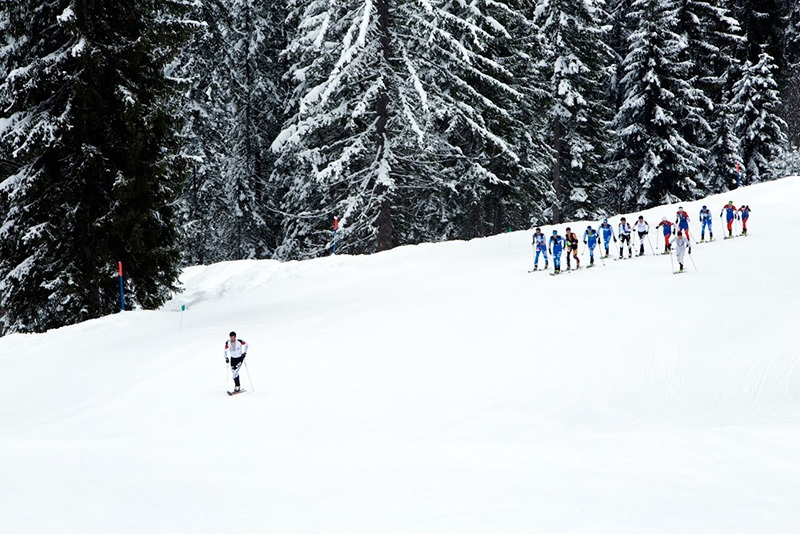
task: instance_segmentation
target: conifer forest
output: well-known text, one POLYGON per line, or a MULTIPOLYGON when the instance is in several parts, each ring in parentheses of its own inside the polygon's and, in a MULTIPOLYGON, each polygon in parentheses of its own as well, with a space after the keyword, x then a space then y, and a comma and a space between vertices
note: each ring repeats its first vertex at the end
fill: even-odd
POLYGON ((124 265, 125 303, 129 308, 157 309, 177 290, 182 267, 240 259, 309 259, 334 253, 368 254, 407 244, 474 238, 571 220, 590 220, 667 203, 687 201, 800 172, 800 3, 795 0, 99 0, 0 0, 0 334, 43 331, 116 312, 120 307, 118 265, 124 265))

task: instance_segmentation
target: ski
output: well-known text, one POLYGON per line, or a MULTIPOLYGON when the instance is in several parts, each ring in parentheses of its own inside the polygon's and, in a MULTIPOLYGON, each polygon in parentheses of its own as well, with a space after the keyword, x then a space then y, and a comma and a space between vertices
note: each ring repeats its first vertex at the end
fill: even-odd
POLYGON ((549 270, 546 268, 544 269, 535 269, 526 271, 529 273, 538 272, 543 272, 549 270))
POLYGON ((567 269, 559 271, 559 273, 548 273, 552 276, 555 276, 559 274, 567 274, 571 273, 580 269, 580 267, 572 269, 567 269))
POLYGON ((226 391, 227 395, 232 396, 237 395, 246 391, 245 389, 241 389, 238 391, 226 391))
POLYGON ((673 274, 683 274, 687 272, 688 271, 682 270, 684 271, 674 271, 673 274))

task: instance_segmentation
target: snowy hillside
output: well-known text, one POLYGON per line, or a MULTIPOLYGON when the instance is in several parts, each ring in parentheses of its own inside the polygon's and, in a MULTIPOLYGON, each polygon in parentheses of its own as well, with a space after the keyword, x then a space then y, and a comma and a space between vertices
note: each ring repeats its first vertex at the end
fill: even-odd
MULTIPOLYGON (((796 533, 800 522, 800 354, 798 290, 800 176, 682 205, 693 216, 692 229, 699 235, 697 212, 705 202, 716 215, 727 200, 751 205, 750 236, 694 246, 688 274, 673 276, 670 256, 643 256, 555 277, 533 272, 529 231, 470 241, 406 247, 367 257, 332 257, 304 262, 245 261, 187 269, 184 291, 159 312, 132 311, 39 335, 13 335, 0 339, 0 518, 4 532, 23 533, 431 533, 610 533, 796 533), (222 346, 232 328, 251 346, 242 382, 251 392, 233 398, 222 346)), ((678 208, 670 206, 643 212, 652 225, 678 208)), ((723 237, 720 219, 714 220, 716 237, 723 237)), ((586 222, 570 224, 581 236, 586 222)))

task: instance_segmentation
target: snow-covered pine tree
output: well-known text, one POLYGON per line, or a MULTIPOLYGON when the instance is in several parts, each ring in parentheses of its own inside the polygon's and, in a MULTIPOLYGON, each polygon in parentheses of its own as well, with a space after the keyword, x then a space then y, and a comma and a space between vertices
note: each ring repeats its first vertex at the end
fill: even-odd
POLYGON ((198 8, 204 28, 184 50, 175 68, 177 75, 190 80, 191 88, 184 104, 189 121, 185 130, 185 151, 194 163, 179 202, 185 238, 184 261, 191 264, 234 259, 269 257, 276 244, 279 225, 270 206, 274 194, 268 181, 274 158, 269 145, 280 129, 285 96, 281 84, 283 67, 279 59, 286 40, 284 19, 286 8, 284 3, 256 2, 252 0, 227 0, 219 2, 202 2, 198 8))
POLYGON ((264 258, 271 256, 278 242, 278 222, 269 208, 278 202, 271 197, 276 193, 269 181, 275 158, 269 147, 281 129, 285 96, 281 80, 285 73, 280 54, 286 44, 286 5, 282 2, 261 2, 254 0, 232 0, 231 11, 230 45, 233 52, 233 66, 231 73, 233 129, 230 133, 233 143, 226 175, 228 204, 226 208, 231 218, 220 246, 226 247, 231 259, 264 258))
POLYGON ((777 86, 772 73, 776 68, 770 55, 762 52, 756 65, 747 61, 743 67, 741 76, 733 86, 733 95, 730 106, 732 115, 735 120, 734 129, 739 141, 743 166, 741 184, 746 185, 766 181, 774 178, 771 171, 771 162, 780 156, 788 143, 785 132, 786 122, 780 117, 781 101, 777 86))
POLYGON ((541 72, 547 80, 547 120, 553 154, 552 166, 553 186, 557 200, 553 208, 553 222, 560 222, 565 219, 590 219, 599 217, 605 210, 596 202, 602 196, 599 191, 604 177, 604 159, 610 139, 610 126, 611 112, 607 105, 610 68, 614 53, 605 42, 608 17, 603 8, 603 3, 592 0, 540 0, 536 10, 536 18, 542 43, 541 72))
POLYGON ((182 263, 189 265, 206 264, 230 259, 224 229, 230 225, 229 201, 226 192, 227 163, 233 152, 231 135, 234 119, 230 104, 232 92, 231 73, 233 69, 232 52, 229 41, 230 11, 228 4, 221 2, 200 2, 196 5, 194 15, 202 25, 194 34, 169 69, 170 76, 183 80, 187 86, 180 101, 184 123, 181 152, 187 162, 187 177, 177 203, 180 222, 182 263))
POLYGON ((738 142, 733 135, 728 105, 731 85, 738 76, 739 63, 736 58, 736 52, 743 42, 740 26, 729 11, 716 0, 687 0, 679 5, 677 31, 685 40, 687 45, 681 58, 691 65, 692 85, 695 90, 697 115, 681 120, 683 137, 690 143, 708 148, 710 153, 704 168, 704 185, 709 192, 727 191, 731 186, 730 181, 738 155, 738 142))
POLYGON ((509 71, 491 57, 491 40, 505 30, 496 18, 487 16, 487 3, 405 2, 390 3, 385 0, 296 0, 292 15, 299 29, 286 50, 294 89, 290 103, 293 115, 272 147, 280 154, 274 180, 286 190, 282 210, 286 215, 280 258, 319 256, 331 247, 333 216, 341 217, 340 251, 369 252, 390 248, 393 244, 435 240, 487 232, 495 223, 487 211, 488 190, 514 176, 520 160, 508 138, 513 137, 507 103, 521 97, 503 78, 509 71))
POLYGON ((606 5, 609 18, 609 29, 606 37, 606 41, 614 52, 614 62, 611 71, 608 100, 608 105, 613 112, 621 107, 623 98, 620 81, 624 74, 622 62, 627 53, 629 43, 628 38, 635 29, 632 25, 632 19, 627 15, 630 8, 630 0, 607 0, 606 5))
POLYGON ((786 65, 786 33, 789 22, 789 8, 797 0, 723 0, 729 4, 729 9, 733 16, 740 24, 744 37, 739 59, 743 62, 748 60, 754 65, 758 63, 762 52, 766 52, 773 58, 773 62, 780 69, 784 69, 786 65))
POLYGON ((737 185, 737 175, 736 171, 737 165, 741 163, 740 143, 733 124, 735 120, 730 111, 731 107, 727 102, 723 104, 716 106, 715 119, 713 126, 714 138, 709 149, 709 154, 707 187, 710 192, 718 193, 734 189, 737 185))
POLYGON ((117 261, 123 262, 127 278, 126 296, 130 303, 153 309, 165 301, 177 285, 178 255, 171 203, 181 182, 180 168, 171 157, 177 117, 169 114, 169 99, 174 89, 163 70, 191 29, 181 18, 185 4, 178 1, 117 3, 94 1, 51 0, 4 3, 2 8, 9 20, 9 45, 0 52, 8 71, 1 87, 0 136, 14 163, 14 172, 1 183, 10 207, 0 224, 0 298, 6 331, 40 331, 109 313, 119 308, 116 274, 117 261))
POLYGON ((625 99, 614 120, 615 138, 613 154, 613 177, 610 181, 613 194, 620 210, 639 209, 659 204, 696 198, 702 192, 699 174, 707 151, 687 141, 682 134, 681 121, 698 114, 696 93, 691 84, 692 75, 689 62, 680 60, 687 42, 675 32, 677 21, 676 3, 671 0, 634 0, 630 13, 636 29, 629 37, 629 50, 623 62, 624 76, 620 82, 625 99))
POLYGON ((792 145, 800 148, 800 2, 794 1, 790 3, 786 36, 786 48, 787 66, 789 73, 786 79, 786 84, 782 91, 782 98, 784 106, 784 116, 787 123, 787 134, 792 145))
POLYGON ((723 95, 731 82, 731 72, 735 65, 735 57, 737 48, 743 41, 738 23, 724 7, 717 5, 718 1, 702 0, 684 0, 678 7, 676 32, 682 36, 686 43, 681 58, 691 64, 692 85, 695 90, 697 115, 688 117, 681 123, 684 136, 689 142, 703 146, 710 146, 714 135, 712 125, 716 119, 715 111, 723 111, 717 107, 725 104, 723 95))
POLYGON ((519 159, 515 176, 505 184, 495 184, 494 191, 506 187, 501 202, 501 211, 509 216, 506 227, 520 228, 523 222, 529 228, 552 220, 552 209, 557 200, 552 187, 551 161, 552 157, 546 112, 549 94, 549 81, 543 73, 541 62, 536 59, 541 57, 542 47, 537 27, 534 22, 537 0, 512 0, 503 5, 511 15, 502 18, 507 35, 494 41, 493 56, 512 74, 509 83, 517 94, 522 95, 510 107, 510 138, 519 159))

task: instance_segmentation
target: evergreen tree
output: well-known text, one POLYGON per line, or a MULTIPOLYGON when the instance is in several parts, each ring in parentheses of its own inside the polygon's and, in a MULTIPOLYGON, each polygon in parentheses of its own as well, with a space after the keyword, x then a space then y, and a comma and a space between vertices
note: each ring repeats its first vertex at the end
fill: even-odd
POLYGON ((786 123, 778 114, 781 108, 781 101, 773 74, 775 67, 769 54, 762 53, 757 64, 745 63, 741 76, 734 85, 731 106, 732 113, 735 118, 735 132, 739 139, 743 166, 741 184, 747 185, 772 179, 771 162, 780 156, 787 144, 785 133, 786 123))
POLYGON ((787 18, 788 22, 786 37, 786 51, 788 75, 786 79, 786 84, 781 92, 784 105, 784 116, 787 123, 787 132, 790 142, 796 147, 800 147, 800 2, 790 2, 789 14, 787 18))
POLYGON ((199 16, 205 27, 183 52, 176 70, 182 78, 192 80, 189 95, 184 104, 189 121, 185 129, 185 151, 191 156, 193 163, 180 203, 186 246, 184 261, 188 263, 207 263, 224 260, 269 257, 277 244, 279 225, 273 211, 273 199, 277 194, 268 180, 275 159, 268 147, 281 128, 285 95, 280 81, 285 71, 279 56, 286 43, 284 20, 286 11, 284 3, 256 2, 252 0, 203 1, 199 7, 199 16))
POLYGON ((226 231, 231 225, 229 196, 226 191, 228 161, 234 154, 232 136, 234 118, 231 108, 233 88, 231 77, 234 65, 229 41, 231 18, 229 5, 223 1, 205 1, 197 3, 195 15, 202 26, 194 34, 169 70, 170 74, 188 85, 179 101, 185 121, 182 134, 182 152, 187 163, 187 176, 177 204, 180 221, 182 263, 189 265, 206 264, 231 259, 226 231))
POLYGON ((287 41, 284 22, 286 11, 284 3, 259 2, 255 0, 233 0, 231 14, 233 22, 231 33, 234 67, 231 71, 233 129, 230 133, 233 143, 227 174, 229 204, 226 209, 232 217, 223 242, 232 255, 229 259, 263 258, 270 257, 278 242, 277 223, 270 208, 274 203, 273 188, 268 182, 275 158, 270 149, 272 141, 280 131, 283 120, 284 92, 280 81, 285 71, 279 57, 287 41))
POLYGON ((13 173, 1 185, 10 207, 0 225, 7 231, 0 235, 0 295, 4 324, 9 331, 40 331, 109 313, 118 308, 116 269, 118 260, 124 264, 127 278, 126 296, 130 303, 153 309, 165 301, 176 287, 178 254, 171 202, 181 182, 181 168, 174 159, 174 133, 178 118, 170 114, 169 100, 174 89, 163 70, 191 29, 181 18, 185 5, 177 1, 112 3, 101 0, 5 3, 2 9, 9 22, 10 45, 0 52, 9 72, 0 88, 2 107, 0 138, 15 162, 13 173))
POLYGON ((789 7, 795 0, 728 0, 730 4, 730 11, 741 26, 745 38, 742 44, 740 59, 743 62, 748 60, 754 65, 758 63, 762 52, 766 52, 773 58, 773 62, 780 69, 785 69, 787 64, 786 33, 789 22, 789 7))
POLYGON ((341 217, 341 251, 368 252, 388 249, 396 244, 480 235, 499 230, 502 198, 519 187, 521 160, 513 145, 515 127, 509 105, 522 97, 508 82, 511 72, 493 57, 496 36, 508 34, 497 18, 486 16, 494 3, 474 2, 469 6, 444 2, 421 3, 410 1, 390 3, 385 0, 296 1, 291 16, 299 28, 286 51, 294 88, 290 102, 293 115, 272 147, 280 154, 274 180, 285 190, 282 212, 287 213, 280 257, 304 257, 320 255, 331 247, 332 217, 341 217), (504 189, 493 197, 494 188, 504 189))
POLYGON ((736 172, 737 166, 740 166, 742 159, 739 140, 734 128, 734 119, 730 113, 731 105, 724 104, 716 107, 721 110, 716 114, 716 119, 713 127, 715 137, 709 149, 709 176, 707 185, 711 193, 718 193, 727 191, 736 188, 738 176, 736 172))
POLYGON ((703 168, 704 184, 709 191, 716 192, 726 191, 730 188, 735 165, 738 160, 738 141, 733 133, 728 102, 732 83, 738 76, 740 65, 736 59, 736 52, 743 42, 739 25, 724 6, 708 0, 687 0, 679 4, 677 31, 687 43, 681 58, 690 64, 697 114, 681 121, 683 137, 690 143, 708 148, 710 153, 703 168))
POLYGON ((604 43, 607 15, 597 2, 581 0, 540 0, 537 10, 537 20, 542 38, 542 73, 548 81, 548 128, 553 154, 552 172, 554 189, 557 200, 553 210, 553 220, 596 218, 604 211, 595 202, 601 196, 598 191, 604 177, 603 162, 610 136, 609 123, 611 111, 606 106, 609 66, 614 52, 604 43))
POLYGON ((737 47, 742 43, 741 29, 736 21, 725 8, 707 0, 685 0, 678 5, 676 32, 682 36, 686 45, 680 58, 690 64, 698 116, 687 117, 683 124, 684 137, 691 142, 706 146, 710 143, 713 132, 711 125, 716 119, 715 114, 717 107, 724 104, 723 94, 730 85, 732 70, 735 66, 735 55, 737 47))
POLYGON ((628 15, 630 4, 630 0, 608 0, 607 7, 609 18, 609 30, 607 36, 607 42, 614 53, 614 61, 611 70, 609 89, 608 105, 614 112, 622 106, 623 95, 620 86, 620 80, 624 75, 622 63, 624 58, 627 54, 629 44, 628 40, 630 35, 635 29, 632 25, 632 19, 628 15))
POLYGON ((699 175, 706 155, 705 149, 692 144, 682 134, 681 121, 699 114, 696 106, 697 96, 691 84, 691 64, 681 58, 687 44, 675 31, 677 24, 677 11, 674 1, 637 0, 632 3, 630 15, 635 22, 636 29, 629 37, 629 50, 623 63, 625 76, 621 79, 624 101, 615 118, 614 177, 611 181, 612 193, 621 210, 646 208, 653 205, 697 198, 702 192, 699 175))

